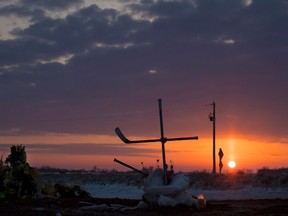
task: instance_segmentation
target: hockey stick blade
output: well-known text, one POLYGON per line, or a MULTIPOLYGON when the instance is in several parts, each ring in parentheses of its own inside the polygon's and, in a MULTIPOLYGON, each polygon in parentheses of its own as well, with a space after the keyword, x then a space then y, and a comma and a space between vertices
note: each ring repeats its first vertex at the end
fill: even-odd
POLYGON ((125 143, 131 143, 131 141, 125 137, 123 133, 121 131, 119 127, 118 127, 114 129, 116 130, 115 131, 119 138, 125 143))

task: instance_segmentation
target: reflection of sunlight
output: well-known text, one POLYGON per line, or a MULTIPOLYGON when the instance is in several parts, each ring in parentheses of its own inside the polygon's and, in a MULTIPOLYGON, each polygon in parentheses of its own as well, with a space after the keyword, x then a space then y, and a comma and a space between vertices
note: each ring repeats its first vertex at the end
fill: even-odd
POLYGON ((149 71, 150 74, 156 74, 157 72, 157 70, 151 69, 149 71))
MULTIPOLYGON (((124 8, 124 6, 126 6, 124 1, 112 0, 106 1, 108 0, 98 0, 97 2, 97 6, 101 8, 102 9, 110 9, 112 8, 118 10, 123 10, 124 8)), ((95 4, 95 0, 85 0, 85 7, 89 6, 90 5, 95 4)))
POLYGON ((60 63, 64 65, 68 63, 70 59, 75 55, 73 54, 67 54, 63 55, 57 58, 48 60, 38 60, 38 62, 43 64, 56 62, 60 63))
POLYGON ((19 18, 14 16, 10 16, 4 17, 6 16, 1 16, 0 27, 1 31, 0 38, 1 40, 14 39, 18 37, 16 36, 11 34, 15 28, 19 29, 23 29, 27 28, 30 24, 30 22, 27 18, 23 18, 19 19, 19 18))
POLYGON ((242 0, 242 4, 247 7, 251 5, 253 2, 252 0, 242 0))
POLYGON ((111 44, 99 43, 95 43, 93 46, 93 48, 123 48, 125 49, 135 45, 135 44, 131 42, 129 43, 124 43, 120 44, 122 43, 116 44, 111 44))
POLYGON ((234 138, 230 138, 229 140, 228 138, 228 151, 227 155, 229 155, 228 159, 229 161, 231 160, 235 160, 235 143, 236 143, 234 138))
POLYGON ((67 54, 65 55, 64 55, 58 58, 56 61, 62 64, 67 64, 69 61, 74 55, 75 54, 67 54))

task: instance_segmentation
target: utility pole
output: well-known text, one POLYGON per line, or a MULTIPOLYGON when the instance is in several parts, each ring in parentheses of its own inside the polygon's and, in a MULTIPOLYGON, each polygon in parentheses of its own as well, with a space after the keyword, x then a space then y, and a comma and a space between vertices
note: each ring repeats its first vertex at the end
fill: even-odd
POLYGON ((216 105, 214 101, 212 104, 209 105, 212 105, 213 109, 213 113, 210 113, 209 116, 210 121, 214 122, 213 123, 213 166, 212 173, 215 174, 216 174, 216 163, 215 148, 215 144, 216 128, 216 110, 215 112, 216 105))

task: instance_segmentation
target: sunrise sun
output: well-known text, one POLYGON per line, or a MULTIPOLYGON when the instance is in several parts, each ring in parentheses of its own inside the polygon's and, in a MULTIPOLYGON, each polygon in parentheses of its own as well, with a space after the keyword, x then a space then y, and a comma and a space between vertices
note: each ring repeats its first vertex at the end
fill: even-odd
POLYGON ((235 161, 232 161, 232 160, 228 162, 228 163, 229 168, 233 168, 232 169, 236 167, 236 165, 235 161))

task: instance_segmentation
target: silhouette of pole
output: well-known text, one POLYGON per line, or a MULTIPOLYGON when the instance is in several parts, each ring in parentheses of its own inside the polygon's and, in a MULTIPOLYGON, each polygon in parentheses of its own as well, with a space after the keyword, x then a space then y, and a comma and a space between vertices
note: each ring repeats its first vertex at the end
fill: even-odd
POLYGON ((164 184, 167 185, 167 167, 166 163, 165 148, 165 144, 167 140, 164 136, 163 122, 162 111, 162 103, 161 99, 158 99, 159 114, 160 120, 160 124, 161 138, 160 138, 162 146, 162 157, 163 163, 164 179, 164 184))
POLYGON ((114 162, 116 162, 131 169, 144 175, 146 175, 148 174, 138 169, 136 169, 136 168, 121 161, 115 158, 114 157, 114 162))
POLYGON ((216 158, 215 153, 216 149, 215 151, 216 146, 215 142, 216 134, 216 113, 215 109, 216 105, 214 101, 212 104, 209 104, 213 106, 213 113, 209 115, 210 121, 214 122, 213 123, 213 164, 212 173, 215 174, 216 174, 216 158))

